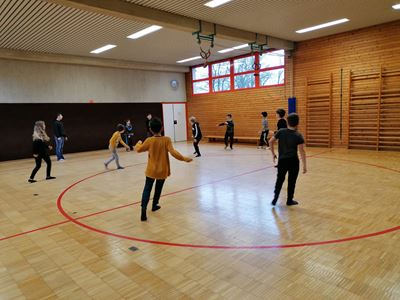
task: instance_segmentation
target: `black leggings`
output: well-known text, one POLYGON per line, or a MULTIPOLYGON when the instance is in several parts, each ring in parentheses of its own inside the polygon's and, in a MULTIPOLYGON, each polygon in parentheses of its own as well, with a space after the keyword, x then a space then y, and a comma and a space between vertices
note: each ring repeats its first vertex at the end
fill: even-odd
POLYGON ((225 134, 224 143, 225 141, 225 146, 228 147, 228 140, 229 138, 230 146, 231 150, 233 146, 234 133, 232 132, 226 132, 225 134))
POLYGON ((265 130, 267 131, 262 131, 260 138, 259 145, 260 146, 268 145, 266 146, 269 147, 268 136, 269 130, 265 130))
POLYGON ((198 146, 201 139, 202 138, 198 138, 197 140, 196 138, 196 142, 193 142, 193 144, 195 151, 197 154, 197 155, 201 155, 200 153, 199 146, 198 146))
POLYGON ((46 162, 47 166, 46 171, 46 176, 49 177, 50 177, 51 171, 51 161, 50 156, 46 155, 47 156, 41 156, 35 157, 35 161, 36 165, 31 174, 30 179, 34 179, 35 176, 38 171, 41 167, 42 159, 46 162))
POLYGON ((143 210, 146 210, 147 208, 148 203, 150 199, 150 195, 155 180, 156 182, 155 191, 153 199, 153 207, 157 206, 158 205, 165 179, 157 180, 147 177, 146 178, 145 184, 142 196, 141 206, 143 210))
POLYGON ((276 183, 275 188, 275 199, 278 199, 282 186, 285 180, 286 173, 290 174, 288 176, 287 200, 289 203, 293 200, 296 183, 299 172, 299 160, 296 156, 296 158, 282 159, 278 161, 278 170, 276 183))

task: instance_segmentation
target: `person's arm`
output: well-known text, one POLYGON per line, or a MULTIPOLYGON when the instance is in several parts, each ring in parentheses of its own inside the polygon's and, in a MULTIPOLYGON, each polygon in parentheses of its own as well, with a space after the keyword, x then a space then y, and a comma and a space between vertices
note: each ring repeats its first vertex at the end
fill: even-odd
POLYGON ((173 147, 171 140, 169 138, 167 146, 168 148, 168 152, 176 159, 181 161, 190 162, 192 161, 192 158, 186 157, 181 154, 176 150, 173 147))
POLYGON ((225 126, 229 124, 226 122, 224 122, 217 125, 218 126, 225 126))
POLYGON ((275 136, 273 136, 269 141, 270 149, 272 156, 274 165, 276 164, 276 160, 277 158, 274 147, 275 143, 277 140, 275 136))
POLYGON ((299 149, 302 162, 303 168, 303 173, 305 174, 307 172, 307 168, 306 155, 305 150, 304 143, 299 145, 299 149))
POLYGON ((39 148, 38 141, 36 140, 34 141, 33 142, 33 157, 36 157, 34 158, 38 157, 39 153, 39 148))
POLYGON ((119 143, 123 145, 126 149, 130 149, 128 145, 123 141, 122 137, 119 138, 119 143))
POLYGON ((149 139, 146 139, 144 143, 140 140, 138 142, 134 148, 135 151, 139 153, 144 152, 149 150, 149 149, 150 144, 149 139))

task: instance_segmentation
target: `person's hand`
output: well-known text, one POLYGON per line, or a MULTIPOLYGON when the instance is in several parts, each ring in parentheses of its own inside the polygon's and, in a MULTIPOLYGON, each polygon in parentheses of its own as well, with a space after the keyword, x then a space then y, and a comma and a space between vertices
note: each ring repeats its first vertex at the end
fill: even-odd
POLYGON ((305 167, 303 167, 303 174, 306 174, 307 172, 307 168, 305 167))
POLYGON ((195 144, 197 141, 195 138, 194 140, 195 144))
POLYGON ((68 141, 68 137, 65 137, 65 141, 68 141))
POLYGON ((186 161, 188 163, 193 161, 193 159, 188 157, 186 157, 185 159, 185 163, 186 161))
POLYGON ((258 134, 261 134, 263 132, 259 131, 258 130, 258 134))
POLYGON ((59 137, 56 139, 60 141, 61 139, 61 137, 59 137))
POLYGON ((38 154, 33 154, 33 157, 36 158, 38 157, 38 154))
POLYGON ((140 139, 137 143, 138 144, 142 144, 143 143, 140 139))
POLYGON ((276 155, 273 155, 273 164, 276 165, 276 161, 277 157, 276 155))
POLYGON ((49 150, 52 150, 54 148, 52 146, 48 146, 49 150))
POLYGON ((129 152, 130 152, 130 148, 128 147, 126 147, 126 151, 129 152))

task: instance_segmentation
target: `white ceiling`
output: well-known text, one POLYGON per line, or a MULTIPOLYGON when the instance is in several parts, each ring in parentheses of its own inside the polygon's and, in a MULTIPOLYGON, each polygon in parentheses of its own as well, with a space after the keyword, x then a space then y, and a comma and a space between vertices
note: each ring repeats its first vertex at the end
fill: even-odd
MULTIPOLYGON (((199 48, 194 37, 189 33, 165 28, 148 36, 135 40, 126 39, 127 36, 150 25, 142 22, 122 19, 66 7, 41 0, 0 0, 0 48, 40 52, 120 59, 124 60, 176 65, 177 60, 199 55, 199 48), (98 55, 91 54, 88 52, 107 44, 117 44, 116 48, 98 55)), ((390 7, 395 2, 388 0, 243 0, 235 0, 218 8, 212 9, 202 5, 208 0, 124 0, 134 3, 245 30, 262 33, 292 40, 302 40, 322 36, 400 19, 400 11, 395 11, 390 7), (302 35, 294 34, 295 30, 344 17, 350 18, 350 22, 330 28, 302 35)), ((211 60, 216 60, 248 52, 246 49, 224 54, 217 53, 218 50, 238 45, 240 43, 217 39, 211 60)), ((202 60, 189 62, 183 65, 200 64, 202 60)))

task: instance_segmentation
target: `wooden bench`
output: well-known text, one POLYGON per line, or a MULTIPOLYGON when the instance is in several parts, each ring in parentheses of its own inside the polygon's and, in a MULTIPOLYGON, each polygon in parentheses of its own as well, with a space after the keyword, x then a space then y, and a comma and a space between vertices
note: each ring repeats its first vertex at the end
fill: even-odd
MULTIPOLYGON (((248 137, 238 136, 234 136, 234 142, 255 142, 257 145, 260 138, 258 137, 248 137)), ((224 136, 220 135, 206 135, 208 136, 204 136, 204 138, 208 139, 208 142, 214 142, 218 140, 224 140, 224 136)))

